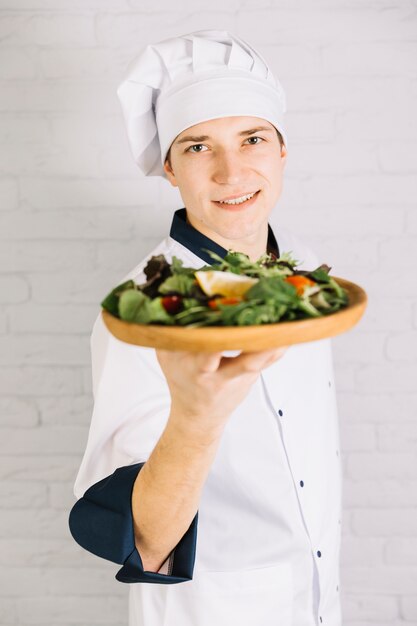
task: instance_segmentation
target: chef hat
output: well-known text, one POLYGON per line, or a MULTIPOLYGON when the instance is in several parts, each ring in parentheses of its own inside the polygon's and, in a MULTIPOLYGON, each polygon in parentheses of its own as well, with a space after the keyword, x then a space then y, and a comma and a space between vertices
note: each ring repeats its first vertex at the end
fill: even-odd
POLYGON ((245 41, 224 30, 201 30, 146 46, 130 64, 125 78, 116 91, 121 103, 130 146, 135 161, 144 176, 166 176, 163 165, 172 142, 183 130, 203 121, 230 116, 253 116, 265 119, 277 128, 287 146, 287 139, 283 124, 283 115, 286 110, 285 93, 279 81, 275 79, 264 58, 245 41))

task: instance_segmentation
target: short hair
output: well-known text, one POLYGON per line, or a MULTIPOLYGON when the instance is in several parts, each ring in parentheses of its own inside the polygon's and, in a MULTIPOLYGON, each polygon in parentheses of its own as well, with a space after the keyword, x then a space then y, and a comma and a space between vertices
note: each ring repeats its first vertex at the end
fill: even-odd
MULTIPOLYGON (((166 156, 165 161, 168 161, 168 163, 171 169, 172 169, 171 158, 171 145, 166 156)), ((283 139, 281 134, 276 127, 274 127, 277 133, 281 149, 282 149, 283 143, 284 145, 283 139)))

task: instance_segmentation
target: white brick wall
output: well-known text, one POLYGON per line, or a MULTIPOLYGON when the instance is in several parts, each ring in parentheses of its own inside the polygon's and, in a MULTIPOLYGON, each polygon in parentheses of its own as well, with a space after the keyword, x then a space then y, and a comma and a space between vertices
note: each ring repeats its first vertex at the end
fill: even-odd
POLYGON ((90 556, 73 542, 66 523, 73 501, 72 486, 85 445, 92 406, 89 337, 99 303, 108 290, 166 234, 173 210, 183 203, 166 181, 141 180, 130 155, 115 89, 129 61, 144 44, 195 29, 228 28, 260 48, 287 90, 289 153, 284 190, 273 219, 307 238, 334 273, 365 285, 371 299, 362 322, 348 334, 334 339, 344 475, 344 502, 341 591, 345 626, 392 626, 417 624, 417 282, 415 275, 417 256, 417 16, 415 0, 210 0, 34 0, 1 0, 0 15, 0 544, 0 625, 125 625, 127 621, 127 587, 113 580, 117 566, 90 556))

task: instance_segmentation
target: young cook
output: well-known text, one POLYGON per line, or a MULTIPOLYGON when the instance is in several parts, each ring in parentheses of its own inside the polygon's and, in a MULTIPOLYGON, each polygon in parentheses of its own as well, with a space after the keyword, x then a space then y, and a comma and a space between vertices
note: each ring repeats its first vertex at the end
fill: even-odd
MULTIPOLYGON (((94 408, 87 446, 74 488, 77 500, 70 514, 70 529, 77 543, 96 555, 122 565, 115 578, 130 584, 129 626, 340 626, 339 561, 341 510, 341 472, 338 422, 330 339, 274 350, 240 354, 172 352, 124 344, 108 333, 99 313, 91 337, 94 408)), ((203 30, 148 45, 132 63, 118 91, 136 164, 145 176, 162 176, 178 188, 185 206, 174 213, 169 235, 120 281, 145 282, 144 268, 152 255, 163 254, 169 263, 175 255, 187 266, 198 268, 213 262, 206 249, 224 257, 229 249, 246 253, 254 261, 267 252, 291 251, 303 269, 315 269, 321 262, 299 238, 282 228, 274 235, 268 219, 281 193, 288 143, 284 126, 285 94, 261 55, 243 40, 224 30, 203 30)))

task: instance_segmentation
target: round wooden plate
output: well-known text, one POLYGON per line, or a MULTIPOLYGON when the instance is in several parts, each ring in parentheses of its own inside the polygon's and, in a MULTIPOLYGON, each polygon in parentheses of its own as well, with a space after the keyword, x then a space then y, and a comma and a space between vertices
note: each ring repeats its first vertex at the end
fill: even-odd
POLYGON ((322 317, 267 324, 240 326, 217 326, 193 328, 152 324, 138 324, 121 320, 103 309, 102 314, 103 320, 109 331, 118 339, 127 343, 142 346, 170 350, 198 352, 217 352, 229 350, 257 351, 327 338, 347 331, 359 321, 365 310, 367 303, 367 294, 358 284, 332 276, 348 293, 349 305, 336 312, 322 317))

